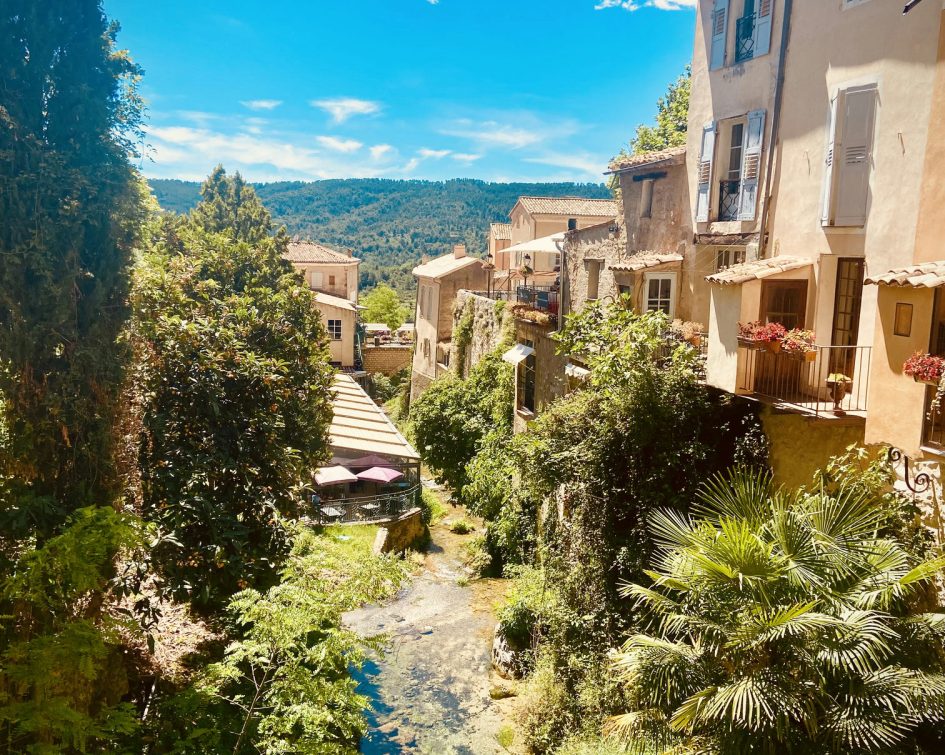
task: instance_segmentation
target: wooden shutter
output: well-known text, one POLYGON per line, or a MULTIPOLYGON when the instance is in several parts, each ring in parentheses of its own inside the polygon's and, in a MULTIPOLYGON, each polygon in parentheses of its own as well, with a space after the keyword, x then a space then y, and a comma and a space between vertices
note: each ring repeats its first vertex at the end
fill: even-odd
POLYGON ((739 191, 739 209, 738 220, 743 221, 754 220, 756 215, 757 199, 765 124, 765 110, 757 110, 749 113, 747 117, 747 126, 744 133, 743 142, 741 175, 739 191))
POLYGON ((728 18, 728 0, 715 0, 711 16, 711 41, 709 61, 709 69, 714 70, 724 66, 726 49, 728 18))
POLYGON ((834 190, 833 184, 834 174, 834 161, 836 145, 837 113, 840 101, 843 93, 831 100, 828 121, 828 141, 825 156, 824 181, 822 203, 822 216, 821 221, 823 226, 830 226, 833 216, 832 209, 834 190))
POLYGON ((753 58, 768 54, 770 49, 770 45, 773 9, 774 0, 757 0, 758 6, 753 33, 753 58))
POLYGON ((696 222, 708 222, 709 208, 711 194, 712 164, 713 159, 715 135, 715 122, 709 122, 703 127, 701 150, 697 173, 698 177, 698 184, 696 210, 696 222))
POLYGON ((834 207, 834 226, 863 226, 866 220, 875 112, 876 87, 846 90, 843 98, 841 139, 835 149, 836 199, 834 207))

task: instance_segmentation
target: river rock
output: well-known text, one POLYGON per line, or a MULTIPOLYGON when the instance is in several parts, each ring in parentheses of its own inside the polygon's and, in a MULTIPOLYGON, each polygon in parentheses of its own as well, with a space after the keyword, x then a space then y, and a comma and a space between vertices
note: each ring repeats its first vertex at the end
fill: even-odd
POLYGON ((507 679, 519 679, 524 676, 525 666, 525 660, 522 652, 514 650, 508 642, 501 627, 501 623, 497 623, 495 627, 491 656, 493 666, 499 675, 507 679))

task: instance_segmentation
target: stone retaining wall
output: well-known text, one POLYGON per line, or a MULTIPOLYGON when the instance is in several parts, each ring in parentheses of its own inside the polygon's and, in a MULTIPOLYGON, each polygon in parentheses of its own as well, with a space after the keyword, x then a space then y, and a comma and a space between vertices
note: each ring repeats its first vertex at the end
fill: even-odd
POLYGON ((495 349, 507 329, 511 327, 511 316, 505 302, 499 302, 462 290, 457 293, 454 309, 453 330, 453 351, 451 362, 459 369, 456 352, 457 346, 455 335, 457 326, 469 306, 473 309, 473 322, 471 338, 465 348, 465 356, 462 375, 468 375, 470 370, 487 354, 495 349))
POLYGON ((422 518, 422 512, 420 508, 414 508, 409 511, 390 521, 382 523, 377 534, 373 547, 374 554, 395 552, 396 553, 402 552, 419 543, 427 536, 427 528, 422 518))
POLYGON ((398 344, 388 344, 379 346, 365 345, 362 350, 363 356, 363 367, 365 371, 373 373, 380 373, 390 376, 410 366, 412 355, 412 345, 398 344))

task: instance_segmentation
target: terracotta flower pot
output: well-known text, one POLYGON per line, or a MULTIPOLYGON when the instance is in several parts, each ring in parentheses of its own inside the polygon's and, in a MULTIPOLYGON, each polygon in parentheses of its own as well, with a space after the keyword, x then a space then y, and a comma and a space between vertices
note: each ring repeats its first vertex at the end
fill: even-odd
POLYGON ((815 361, 817 353, 815 350, 806 350, 802 351, 792 350, 784 350, 784 353, 789 356, 789 357, 798 361, 809 362, 815 361))
POLYGON ((780 341, 766 341, 765 344, 765 349, 772 353, 778 353, 781 349, 781 345, 780 341))
POLYGON ((921 378, 917 376, 913 375, 913 380, 918 383, 935 386, 939 385, 940 379, 935 379, 921 378))

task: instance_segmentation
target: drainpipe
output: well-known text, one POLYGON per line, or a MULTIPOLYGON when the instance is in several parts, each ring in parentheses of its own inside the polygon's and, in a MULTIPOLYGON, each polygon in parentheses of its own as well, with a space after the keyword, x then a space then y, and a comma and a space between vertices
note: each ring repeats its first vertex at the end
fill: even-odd
POLYGON ((783 19, 775 93, 772 117, 771 146, 766 167, 764 202, 760 226, 759 247, 758 258, 763 259, 767 257, 766 253, 768 234, 769 207, 771 199, 771 185, 774 163, 775 149, 778 143, 785 74, 786 58, 790 34, 790 26, 793 0, 784 0, 783 19))

